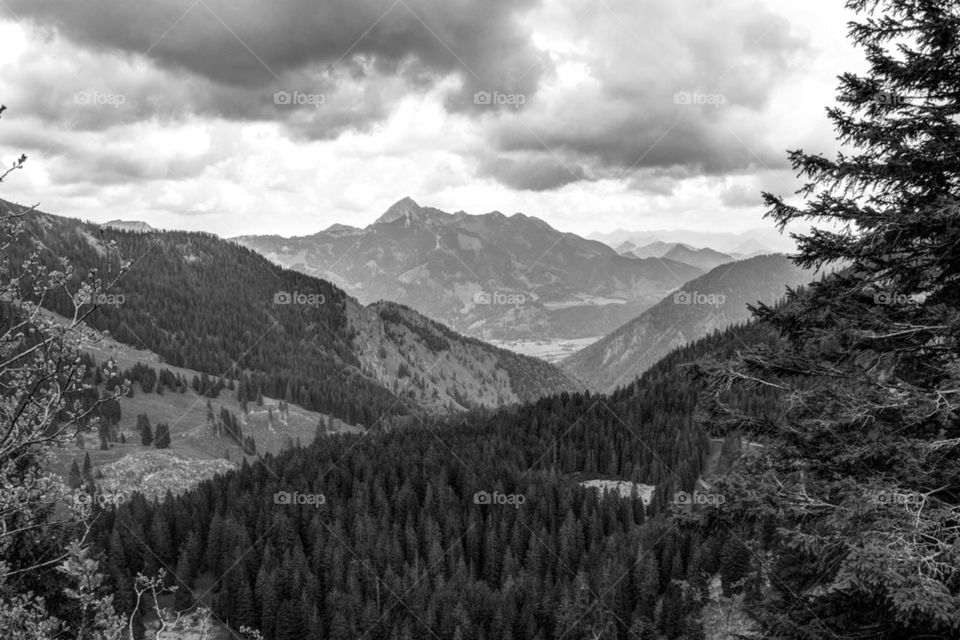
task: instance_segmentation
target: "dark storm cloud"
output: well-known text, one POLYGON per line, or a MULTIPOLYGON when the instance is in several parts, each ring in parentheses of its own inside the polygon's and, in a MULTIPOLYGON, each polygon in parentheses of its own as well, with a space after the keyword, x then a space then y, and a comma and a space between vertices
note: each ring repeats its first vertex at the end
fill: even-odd
POLYGON ((587 179, 586 171, 578 164, 569 164, 560 158, 535 156, 515 159, 504 156, 491 156, 481 162, 479 168, 480 173, 494 178, 501 183, 517 190, 544 191, 555 189, 571 183, 587 179))
MULTIPOLYGON (((784 150, 761 133, 777 88, 789 79, 806 46, 770 8, 747 0, 704 1, 693 15, 688 3, 665 0, 608 0, 593 4, 579 0, 221 0, 73 0, 5 0, 15 14, 63 37, 51 38, 51 59, 28 60, 14 71, 20 110, 63 131, 107 132, 111 128, 147 121, 181 120, 189 117, 279 121, 296 140, 334 140, 347 131, 368 132, 391 116, 405 97, 441 83, 458 88, 443 96, 446 110, 468 116, 483 142, 455 151, 472 157, 478 173, 518 190, 545 191, 583 180, 620 179, 635 190, 668 196, 679 182, 692 176, 737 174, 760 168, 784 168, 784 150), (551 58, 533 44, 530 28, 550 34, 559 45, 551 58), (565 78, 560 66, 572 60, 577 70, 565 78)), ((99 158, 106 183, 198 174, 201 161, 174 168, 159 167, 144 149, 144 159, 99 158)))
MULTIPOLYGON (((499 118, 488 125, 488 138, 496 150, 509 153, 534 153, 544 157, 561 155, 566 164, 590 166, 593 178, 626 178, 640 190, 650 189, 649 179, 631 180, 631 174, 667 171, 680 179, 693 175, 719 175, 786 166, 782 148, 763 138, 762 125, 776 90, 788 82, 799 58, 809 51, 807 43, 792 34, 787 20, 748 0, 706 4, 694 20, 685 4, 645 0, 613 0, 610 11, 597 11, 581 17, 582 29, 591 45, 584 63, 590 77, 589 92, 575 88, 545 104, 499 118)), ((669 180, 658 179, 654 191, 670 193, 669 180)))
POLYGON ((228 86, 154 67, 142 68, 134 75, 126 65, 109 57, 94 60, 102 65, 97 77, 89 78, 78 65, 75 69, 67 63, 51 68, 35 60, 16 70, 16 91, 4 98, 18 115, 28 115, 65 130, 98 132, 146 121, 177 122, 190 115, 239 121, 272 120, 284 122, 297 137, 312 139, 333 139, 347 130, 362 130, 388 117, 394 104, 410 91, 407 81, 398 77, 382 77, 366 84, 336 83, 328 79, 319 80, 302 73, 287 73, 283 83, 259 88, 228 86), (278 103, 278 95, 297 96, 302 104, 278 103))
POLYGON ((748 132, 735 125, 715 120, 712 114, 699 117, 695 114, 670 115, 660 110, 662 117, 657 118, 652 109, 636 111, 630 108, 604 122, 604 126, 590 127, 562 126, 563 120, 504 121, 493 130, 491 139, 496 148, 508 152, 535 152, 544 157, 561 156, 566 164, 591 163, 598 177, 615 178, 629 178, 632 173, 649 169, 658 170, 671 169, 670 174, 680 179, 694 175, 719 175, 737 172, 754 167, 776 167, 786 165, 783 151, 754 140, 748 132))
POLYGON ((51 26, 70 39, 87 47, 147 56, 164 68, 188 71, 215 84, 257 90, 284 84, 290 74, 305 72, 321 77, 330 66, 345 69, 358 80, 368 75, 404 75, 412 84, 428 83, 437 78, 456 74, 464 79, 464 95, 489 88, 533 94, 542 72, 542 59, 516 17, 536 4, 536 0, 446 0, 441 3, 424 0, 269 0, 162 0, 143 3, 126 0, 86 0, 77 3, 58 0, 7 0, 12 12, 42 25, 51 26))

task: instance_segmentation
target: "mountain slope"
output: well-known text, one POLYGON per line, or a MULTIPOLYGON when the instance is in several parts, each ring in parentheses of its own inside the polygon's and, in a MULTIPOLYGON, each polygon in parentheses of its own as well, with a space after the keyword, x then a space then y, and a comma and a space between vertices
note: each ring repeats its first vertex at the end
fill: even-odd
POLYGON ((464 333, 483 338, 569 338, 599 335, 615 328, 686 281, 701 274, 702 270, 676 261, 652 259, 639 260, 620 256, 607 245, 555 230, 542 220, 517 213, 511 216, 496 212, 480 215, 442 212, 404 197, 364 230, 336 225, 311 236, 284 238, 276 236, 247 236, 233 239, 285 267, 329 279, 366 304, 382 299, 403 303, 464 333), (584 323, 582 313, 592 320, 584 323))
POLYGON ((750 316, 746 305, 760 301, 771 303, 783 296, 786 287, 804 284, 812 280, 812 274, 799 268, 784 256, 779 254, 758 257, 718 267, 683 286, 682 291, 667 297, 606 337, 568 357, 560 364, 592 389, 603 391, 628 383, 673 349, 707 335, 713 331, 747 320, 750 316))
MULTIPOLYGON (((328 282, 278 267, 252 251, 209 234, 181 232, 129 232, 37 212, 26 217, 35 244, 12 247, 14 264, 24 260, 37 243, 41 243, 39 260, 55 269, 61 256, 69 259, 78 273, 69 288, 45 303, 52 310, 72 318, 78 284, 95 268, 106 282, 118 278, 113 288, 96 297, 102 304, 88 316, 87 323, 122 342, 152 350, 171 365, 199 370, 217 376, 247 372, 264 395, 286 399, 311 410, 332 414, 348 423, 370 426, 386 414, 454 411, 475 406, 495 406, 575 388, 573 381, 545 362, 503 354, 501 350, 447 331, 441 341, 414 331, 391 330, 392 320, 384 318, 382 309, 365 307, 328 282), (132 263, 121 276, 120 257, 132 263)), ((442 330, 410 311, 406 324, 421 324, 437 334, 442 330)))
MULTIPOLYGON (((92 430, 78 433, 72 446, 55 449, 59 464, 53 467, 66 479, 72 460, 82 466, 85 456, 89 456, 95 477, 103 476, 103 485, 110 486, 117 470, 124 469, 129 476, 113 488, 128 493, 137 490, 160 497, 169 490, 176 494, 203 479, 233 467, 245 458, 251 463, 258 456, 290 448, 297 441, 308 445, 318 433, 355 432, 360 430, 334 418, 265 396, 258 402, 243 402, 237 381, 231 378, 224 389, 210 388, 205 393, 170 382, 186 382, 201 378, 204 373, 165 364, 155 353, 123 344, 89 327, 82 329, 81 351, 89 358, 88 371, 99 370, 99 375, 91 374, 85 382, 105 395, 108 391, 106 383, 122 378, 130 382, 130 392, 118 398, 117 412, 110 414, 106 448, 99 447, 102 433, 92 430), (243 434, 255 443, 255 453, 246 452, 239 442, 213 427, 206 402, 216 414, 225 409, 238 418, 243 434), (161 423, 168 424, 171 440, 168 448, 158 449, 142 443, 139 417, 142 413, 154 427, 161 423), (143 384, 144 376, 133 377, 130 371, 150 369, 155 374, 150 384, 143 384), (146 468, 159 465, 160 479, 146 468), (117 372, 114 378, 103 371, 117 372)), ((68 324, 68 320, 56 314, 51 314, 57 322, 68 324)))
POLYGON ((573 389, 572 379, 559 369, 540 360, 520 355, 459 334, 403 305, 382 301, 365 307, 349 297, 347 311, 350 324, 357 332, 354 342, 359 348, 358 355, 363 370, 374 375, 377 380, 400 395, 422 404, 435 397, 446 403, 449 410, 478 406, 496 407, 517 402, 529 402, 549 393, 573 389))
POLYGON ((662 257, 670 251, 681 246, 686 246, 679 243, 671 243, 656 241, 639 246, 632 242, 628 241, 620 246, 629 245, 634 246, 628 252, 637 257, 645 258, 654 257, 662 257))

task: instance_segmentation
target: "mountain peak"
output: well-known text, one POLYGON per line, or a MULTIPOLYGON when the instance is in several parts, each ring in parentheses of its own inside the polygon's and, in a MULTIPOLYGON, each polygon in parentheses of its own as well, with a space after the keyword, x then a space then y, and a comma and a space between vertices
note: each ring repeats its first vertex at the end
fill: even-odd
POLYGON ((418 203, 409 197, 405 197, 396 202, 383 213, 373 224, 386 224, 391 223, 399 219, 407 218, 408 219, 417 217, 423 210, 418 203))
POLYGON ((325 233, 332 233, 339 234, 357 232, 362 230, 356 227, 339 223, 334 223, 322 231, 325 233))
POLYGON ((150 232, 156 230, 146 222, 138 220, 126 220, 116 219, 103 224, 102 226, 122 230, 141 232, 150 232))

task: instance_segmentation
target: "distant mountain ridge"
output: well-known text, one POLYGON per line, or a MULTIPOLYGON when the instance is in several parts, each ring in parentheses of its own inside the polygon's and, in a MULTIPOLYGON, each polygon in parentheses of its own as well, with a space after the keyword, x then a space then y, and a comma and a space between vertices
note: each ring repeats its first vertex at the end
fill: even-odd
POLYGON ((735 258, 727 254, 722 253, 709 248, 693 249, 678 243, 671 249, 660 257, 664 259, 672 260, 692 265, 707 271, 726 263, 733 262, 735 258))
POLYGON ((279 265, 330 280, 365 304, 388 299, 408 306, 463 333, 484 339, 573 338, 601 335, 633 317, 684 282, 703 273, 704 269, 666 258, 635 259, 622 256, 603 243, 558 231, 540 219, 517 213, 508 216, 498 211, 483 214, 451 213, 423 206, 407 196, 392 205, 364 230, 338 224, 311 235, 289 238, 274 236, 242 236, 232 241, 258 252, 279 265))
POLYGON ((605 337, 561 361, 561 365, 594 391, 605 392, 629 383, 672 350, 704 337, 715 331, 746 321, 751 317, 746 305, 758 302, 774 303, 785 295, 787 286, 794 287, 808 283, 814 278, 813 273, 799 268, 785 256, 776 253, 718 266, 708 273, 685 284, 681 290, 669 296, 605 337))
MULTIPOLYGON (((465 337, 411 310, 388 304, 365 306, 329 282, 278 267, 252 251, 207 233, 172 231, 141 234, 34 211, 24 218, 31 231, 10 250, 14 263, 25 258, 39 241, 47 249, 38 255, 53 268, 62 256, 69 259, 76 271, 72 292, 93 268, 106 278, 119 274, 121 258, 131 261, 132 267, 118 279, 115 292, 87 320, 91 326, 127 344, 152 350, 170 364, 216 375, 247 370, 267 397, 285 398, 310 410, 325 412, 352 424, 370 425, 386 414, 447 413, 475 407, 498 407, 580 387, 571 378, 552 365, 465 337)), ((75 303, 65 292, 47 301, 50 310, 72 318, 75 303)))
POLYGON ((790 236, 778 233, 775 229, 763 227, 737 233, 731 232, 710 232, 680 229, 636 231, 621 229, 610 232, 596 232, 588 234, 588 238, 602 242, 612 247, 619 247, 628 241, 638 248, 657 243, 673 244, 682 243, 690 247, 706 247, 736 257, 741 257, 760 252, 767 253, 792 253, 796 248, 790 236))
POLYGON ((716 251, 708 247, 697 249, 683 243, 669 243, 657 241, 640 246, 631 241, 626 241, 618 245, 615 249, 620 255, 637 258, 658 258, 686 264, 708 271, 722 264, 735 261, 738 257, 716 251))
POLYGON ((631 241, 625 241, 618 246, 618 252, 628 254, 639 258, 661 257, 681 243, 668 243, 659 241, 655 241, 648 244, 638 245, 631 241))

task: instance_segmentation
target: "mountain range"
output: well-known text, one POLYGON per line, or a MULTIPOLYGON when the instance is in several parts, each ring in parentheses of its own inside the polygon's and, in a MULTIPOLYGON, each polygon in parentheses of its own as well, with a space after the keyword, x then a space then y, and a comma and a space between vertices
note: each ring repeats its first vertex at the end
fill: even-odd
POLYGON ((597 232, 589 234, 587 238, 603 242, 616 248, 628 242, 637 247, 658 243, 668 244, 683 243, 689 246, 709 247, 715 250, 737 257, 743 257, 760 252, 767 253, 781 252, 790 253, 796 250, 793 240, 771 228, 757 228, 738 233, 726 232, 708 232, 684 229, 635 231, 620 229, 609 232, 597 232))
MULTIPOLYGON (((336 417, 349 424, 371 425, 387 415, 441 413, 534 400, 546 394, 576 389, 579 385, 556 367, 461 335, 404 306, 385 302, 366 306, 327 281, 279 267, 252 251, 207 233, 173 231, 155 232, 130 231, 37 212, 26 215, 27 240, 9 247, 13 264, 24 264, 33 251, 44 265, 54 270, 65 257, 76 271, 65 289, 44 303, 50 310, 73 318, 76 302, 99 302, 85 322, 125 344, 151 350, 169 365, 188 368, 219 377, 235 378, 244 372, 265 396, 283 399, 336 417), (114 285, 107 290, 78 293, 80 286, 95 274, 114 285)), ((19 205, 0 202, 16 211, 19 205)))
POLYGON ((444 212, 405 198, 390 206, 375 222, 362 229, 339 224, 310 235, 288 238, 276 236, 245 236, 232 239, 285 267, 329 280, 366 304, 382 299, 401 302, 461 332, 484 339, 567 338, 599 336, 618 327, 690 279, 703 273, 704 268, 667 257, 624 257, 603 243, 559 231, 540 219, 519 213, 508 216, 498 212, 476 215, 444 212))
POLYGON ((616 250, 620 255, 637 258, 658 258, 687 264, 708 271, 722 264, 732 262, 742 257, 738 254, 730 255, 716 251, 708 247, 697 249, 682 243, 668 243, 657 241, 642 246, 638 246, 629 240, 617 246, 616 250))

